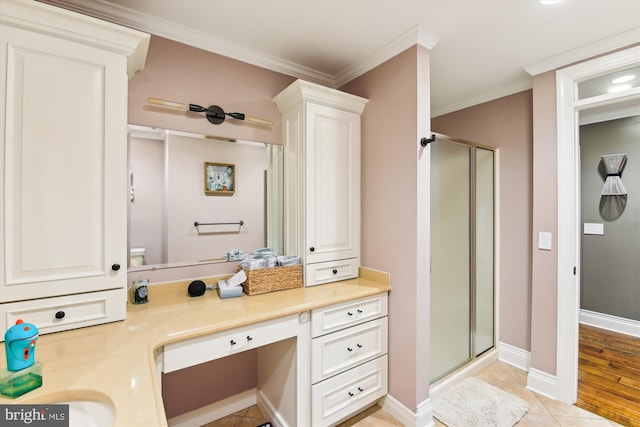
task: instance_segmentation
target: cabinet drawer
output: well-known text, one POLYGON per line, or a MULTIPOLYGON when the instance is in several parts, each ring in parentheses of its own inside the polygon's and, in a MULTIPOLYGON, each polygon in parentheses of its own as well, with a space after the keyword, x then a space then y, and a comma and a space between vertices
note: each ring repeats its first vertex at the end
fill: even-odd
POLYGON ((387 377, 388 373, 387 362, 387 355, 378 358, 338 375, 312 386, 312 426, 324 426, 333 425, 350 416, 374 402, 378 399, 387 394, 388 386, 387 377))
POLYGON ((316 337, 322 335, 375 319, 381 317, 386 316, 388 312, 388 301, 387 292, 383 294, 334 305, 318 309, 312 311, 311 319, 312 337, 316 337))
POLYGON ((358 277, 359 258, 353 258, 349 259, 346 259, 320 263, 306 264, 304 278, 305 282, 305 286, 311 286, 358 277))
POLYGON ((286 317, 270 320, 244 327, 237 328, 165 345, 164 350, 164 372, 167 373, 205 362, 259 347, 271 343, 292 337, 297 336, 298 314, 293 314, 286 317))
POLYGON ((22 319, 37 326, 40 334, 44 334, 121 320, 126 319, 126 290, 122 288, 113 290, 55 297, 0 304, 0 330, 5 330, 16 323, 16 319, 22 319))
POLYGON ((312 384, 330 377, 364 362, 375 358, 387 353, 388 349, 387 331, 388 327, 387 316, 379 319, 326 335, 312 340, 312 373, 312 384))

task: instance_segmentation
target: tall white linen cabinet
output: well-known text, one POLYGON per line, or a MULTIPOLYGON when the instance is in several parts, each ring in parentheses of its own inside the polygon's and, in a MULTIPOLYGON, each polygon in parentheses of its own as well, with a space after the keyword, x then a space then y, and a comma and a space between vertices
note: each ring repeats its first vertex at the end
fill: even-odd
POLYGON ((284 203, 284 249, 286 254, 301 256, 304 266, 305 287, 356 277, 360 263, 360 123, 361 115, 368 100, 363 98, 302 80, 296 80, 273 99, 283 116, 285 154, 284 163, 285 176, 284 203))
POLYGON ((19 318, 38 325, 41 334, 124 319, 126 315, 127 263, 126 223, 127 207, 127 113, 128 78, 144 66, 150 35, 35 1, 3 0, 0 11, 0 104, 3 108, 0 117, 1 143, 0 156, 0 242, 0 330, 4 331, 19 318))

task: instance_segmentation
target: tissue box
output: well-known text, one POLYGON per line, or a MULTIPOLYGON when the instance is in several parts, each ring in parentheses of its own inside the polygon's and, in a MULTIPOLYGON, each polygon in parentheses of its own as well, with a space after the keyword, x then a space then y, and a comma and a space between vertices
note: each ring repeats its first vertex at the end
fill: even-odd
MULTIPOLYGON (((276 267, 252 270, 244 269, 248 279, 242 285, 245 293, 248 295, 254 295, 282 290, 302 287, 302 265, 293 265, 295 266, 276 267)), ((242 269, 239 266, 238 270, 242 269)))
POLYGON ((226 280, 219 280, 217 289, 219 297, 222 299, 237 297, 240 297, 242 294, 242 286, 229 286, 226 280))

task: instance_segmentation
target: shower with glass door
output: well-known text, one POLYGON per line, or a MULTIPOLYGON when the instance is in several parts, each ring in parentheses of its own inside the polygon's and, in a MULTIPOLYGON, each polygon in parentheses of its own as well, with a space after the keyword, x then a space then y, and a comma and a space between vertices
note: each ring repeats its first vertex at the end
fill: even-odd
POLYGON ((495 151, 459 140, 439 135, 431 145, 431 229, 430 354, 430 383, 436 382, 495 347, 495 151))

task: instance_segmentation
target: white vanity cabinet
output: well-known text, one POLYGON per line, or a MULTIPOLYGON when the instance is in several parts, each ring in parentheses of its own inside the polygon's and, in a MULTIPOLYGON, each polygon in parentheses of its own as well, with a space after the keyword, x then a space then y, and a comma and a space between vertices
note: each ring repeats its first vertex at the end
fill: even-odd
MULTIPOLYGON (((170 373, 249 350, 258 349, 258 374, 255 401, 268 419, 276 425, 322 427, 334 425, 360 412, 386 395, 388 391, 388 292, 383 292, 297 313, 279 315, 259 322, 251 322, 212 333, 166 344, 156 352, 156 370, 162 383, 162 373, 170 373)), ((244 397, 234 396, 211 407, 205 418, 198 418, 201 424, 230 414, 240 409, 234 403, 244 401, 244 397)), ((175 422, 191 419, 181 415, 175 422)), ((196 409, 199 417, 206 413, 196 409)))
POLYGON ((301 80, 297 80, 275 97, 274 101, 283 115, 285 155, 285 166, 284 249, 286 254, 300 255, 305 266, 304 275, 305 286, 309 286, 357 277, 360 258, 360 116, 368 100, 353 95, 301 80))
POLYGON ((326 426, 333 425, 359 412, 388 393, 388 365, 387 361, 388 343, 388 295, 383 294, 313 310, 311 311, 311 426, 326 426))
POLYGON ((34 1, 3 0, 0 12, 0 104, 4 107, 0 116, 0 162, 2 169, 0 176, 0 329, 4 331, 19 315, 27 321, 33 317, 43 333, 123 319, 126 313, 127 261, 126 225, 127 205, 127 114, 128 78, 144 66, 150 35, 34 1))

